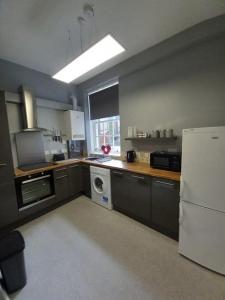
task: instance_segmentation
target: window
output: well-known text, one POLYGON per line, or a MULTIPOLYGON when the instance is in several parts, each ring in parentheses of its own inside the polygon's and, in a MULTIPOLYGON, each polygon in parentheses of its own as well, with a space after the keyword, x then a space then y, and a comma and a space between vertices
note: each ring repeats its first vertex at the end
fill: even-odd
POLYGON ((94 153, 101 153, 102 155, 102 151, 101 149, 102 145, 109 145, 111 146, 111 150, 110 154, 113 155, 120 155, 120 117, 118 116, 112 116, 114 117, 109 117, 100 119, 92 120, 90 121, 91 135, 91 152, 94 153))
POLYGON ((120 155, 120 127, 119 104, 119 86, 118 82, 114 82, 116 83, 101 88, 93 92, 88 95, 89 101, 90 128, 91 143, 91 147, 90 152, 93 153, 103 154, 101 147, 104 145, 110 145, 111 149, 110 154, 113 155, 120 155))

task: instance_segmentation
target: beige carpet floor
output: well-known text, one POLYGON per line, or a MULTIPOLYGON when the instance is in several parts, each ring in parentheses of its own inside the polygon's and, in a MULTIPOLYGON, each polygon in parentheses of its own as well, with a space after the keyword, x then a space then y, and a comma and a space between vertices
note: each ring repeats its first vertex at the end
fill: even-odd
POLYGON ((177 250, 178 246, 177 242, 117 212, 108 210, 93 203, 85 197, 81 197, 19 228, 25 237, 26 245, 25 251, 28 280, 26 287, 10 298, 17 300, 152 300, 163 300, 167 299, 176 300, 196 300, 200 299, 209 300, 225 300, 225 277, 207 270, 179 255, 177 250))

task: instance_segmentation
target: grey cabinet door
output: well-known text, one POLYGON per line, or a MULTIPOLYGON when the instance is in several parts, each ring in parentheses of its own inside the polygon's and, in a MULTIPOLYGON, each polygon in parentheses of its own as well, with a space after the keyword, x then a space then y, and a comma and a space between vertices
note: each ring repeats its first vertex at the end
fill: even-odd
POLYGON ((13 180, 14 174, 13 164, 12 157, 10 139, 9 130, 8 119, 5 100, 3 92, 0 92, 0 139, 1 143, 0 152, 0 183, 13 180))
POLYGON ((154 177, 152 180, 152 224, 156 226, 158 230, 174 238, 178 239, 179 221, 179 182, 154 177))
POLYGON ((136 218, 143 222, 148 224, 150 223, 151 211, 151 177, 133 173, 130 173, 127 178, 128 182, 128 187, 127 187, 129 192, 128 199, 128 211, 136 218))
POLYGON ((54 170, 53 175, 54 173, 54 182, 56 198, 57 201, 62 201, 67 199, 70 197, 69 182, 68 168, 64 168, 62 169, 54 170))
POLYGON ((138 220, 148 224, 150 223, 151 211, 151 177, 141 175, 133 173, 120 171, 116 170, 111 170, 111 184, 112 200, 114 208, 121 211, 138 220))
POLYGON ((17 220, 18 214, 18 209, 16 196, 15 185, 13 180, 8 182, 2 183, 0 185, 0 228, 2 228, 17 220))
POLYGON ((91 188, 90 171, 90 166, 88 165, 82 165, 82 190, 83 192, 87 197, 91 197, 91 188))
POLYGON ((81 166, 77 164, 76 165, 72 165, 68 167, 69 177, 69 182, 70 196, 74 196, 81 192, 82 190, 82 177, 81 166))
POLYGON ((128 186, 127 173, 122 171, 115 170, 111 170, 111 192, 113 207, 118 210, 125 212, 128 210, 128 186))
POLYGON ((0 92, 0 139, 1 143, 0 150, 0 229, 17 220, 18 214, 18 210, 16 194, 14 180, 14 173, 12 157, 10 139, 8 120, 4 92, 0 92))

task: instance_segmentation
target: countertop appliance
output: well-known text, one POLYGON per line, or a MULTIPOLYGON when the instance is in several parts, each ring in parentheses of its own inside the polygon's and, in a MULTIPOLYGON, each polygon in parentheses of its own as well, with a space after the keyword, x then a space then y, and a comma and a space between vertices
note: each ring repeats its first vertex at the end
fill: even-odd
POLYGON ((180 172, 181 170, 181 153, 177 152, 157 151, 150 153, 150 166, 157 169, 169 170, 170 171, 180 172))
POLYGON ((127 150, 126 157, 127 162, 134 162, 136 157, 136 154, 134 150, 129 150, 128 152, 127 150))
POLYGON ((54 187, 53 176, 51 171, 46 171, 44 172, 43 172, 16 178, 16 186, 18 203, 18 207, 20 211, 41 203, 42 202, 49 200, 55 197, 54 191, 54 187))
POLYGON ((211 128, 187 129, 183 130, 182 173, 181 179, 180 202, 179 253, 204 266, 217 272, 225 275, 225 180, 225 160, 224 156, 225 150, 225 127, 213 127, 211 128))
POLYGON ((109 169, 90 166, 91 186, 91 200, 109 209, 112 209, 111 194, 111 188, 110 171, 109 169))

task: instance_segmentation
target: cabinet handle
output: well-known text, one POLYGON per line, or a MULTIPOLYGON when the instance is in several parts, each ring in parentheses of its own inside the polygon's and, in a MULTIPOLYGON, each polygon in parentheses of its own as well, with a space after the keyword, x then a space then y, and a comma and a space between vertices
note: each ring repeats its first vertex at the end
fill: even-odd
POLYGON ((5 163, 0 163, 0 167, 3 167, 8 165, 5 163))
POLYGON ((54 171, 59 172, 63 170, 67 170, 67 168, 59 168, 61 169, 57 169, 54 171))
POLYGON ((113 170, 113 174, 119 175, 123 175, 123 173, 122 172, 114 171, 113 170))
POLYGON ((169 186, 175 186, 175 184, 174 183, 170 183, 162 181, 155 181, 155 183, 157 183, 169 186))
POLYGON ((80 165, 76 165, 68 167, 71 169, 74 168, 78 168, 79 166, 80 165))
POLYGON ((141 180, 145 180, 145 177, 134 175, 132 175, 133 178, 141 180))
POLYGON ((68 177, 68 175, 62 175, 64 176, 57 177, 56 180, 62 179, 68 177))

